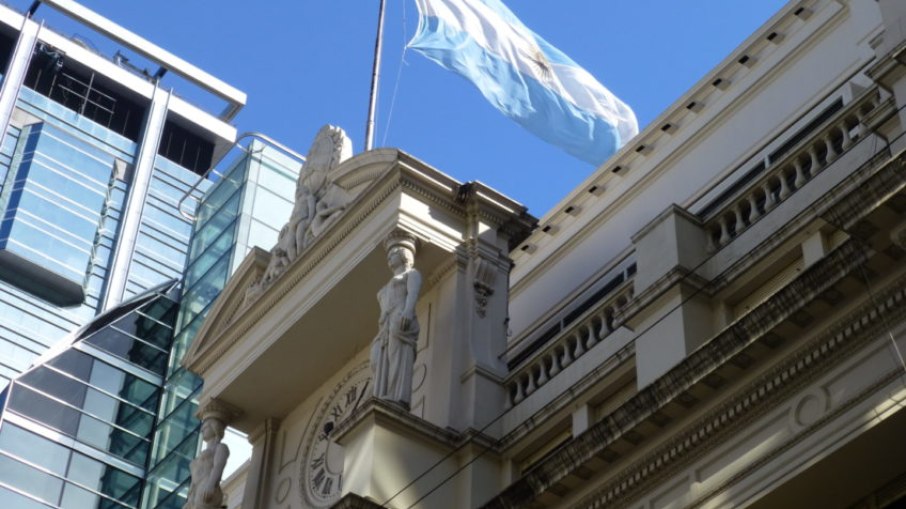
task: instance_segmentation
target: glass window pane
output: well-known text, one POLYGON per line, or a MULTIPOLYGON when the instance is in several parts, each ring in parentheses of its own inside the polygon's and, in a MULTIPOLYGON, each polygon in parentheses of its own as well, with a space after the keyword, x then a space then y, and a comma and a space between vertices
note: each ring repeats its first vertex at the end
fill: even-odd
MULTIPOLYGON (((0 430, 0 450, 42 467, 60 475, 64 475, 69 461, 70 450, 49 440, 6 422, 0 430)), ((1 503, 0 507, 4 507, 1 503)))
POLYGON ((100 330, 85 340, 87 342, 145 369, 162 375, 166 367, 167 356, 166 352, 127 335, 111 327, 100 330))
POLYGON ((0 487, 0 507, 14 509, 46 509, 49 507, 5 488, 0 487))
POLYGON ((71 465, 69 469, 69 479, 131 505, 136 505, 138 501, 140 479, 114 468, 77 453, 74 453, 71 465))
POLYGON ((9 408, 15 412, 71 436, 76 436, 80 419, 79 412, 32 390, 24 386, 16 384, 10 394, 9 408))
POLYGON ((100 496, 94 493, 92 493, 72 484, 67 484, 64 491, 62 501, 60 505, 60 509, 85 509, 94 508, 99 506, 100 496))
POLYGON ((0 455, 0 479, 6 484, 50 503, 58 503, 63 483, 60 479, 4 455, 0 455))

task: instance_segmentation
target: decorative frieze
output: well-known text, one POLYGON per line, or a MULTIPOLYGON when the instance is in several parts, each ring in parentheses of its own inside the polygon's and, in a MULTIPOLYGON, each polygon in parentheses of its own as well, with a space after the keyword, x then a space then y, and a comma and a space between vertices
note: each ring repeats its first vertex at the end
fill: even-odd
MULTIPOLYGON (((719 334, 664 375, 638 393, 583 434, 575 438, 508 488, 485 507, 490 508, 520 506, 550 488, 604 451, 671 401, 680 401, 683 394, 787 319, 797 310, 813 300, 865 262, 867 254, 861 244, 851 241, 840 246, 758 307, 719 334)), ((779 392, 780 388, 791 384, 790 375, 799 376, 828 355, 832 348, 825 346, 792 358, 777 369, 788 369, 761 380, 741 397, 711 415, 645 460, 626 469, 626 473, 595 492, 594 496, 586 499, 587 507, 599 507, 632 493, 665 467, 713 438, 715 433, 779 392), (803 361, 810 353, 813 359, 808 362, 803 361)), ((902 307, 906 281, 900 281, 897 299, 884 298, 881 310, 863 310, 869 314, 858 319, 859 327, 849 326, 847 335, 830 341, 842 342, 851 338, 854 332, 862 333, 868 323, 875 323, 891 309, 902 307)))

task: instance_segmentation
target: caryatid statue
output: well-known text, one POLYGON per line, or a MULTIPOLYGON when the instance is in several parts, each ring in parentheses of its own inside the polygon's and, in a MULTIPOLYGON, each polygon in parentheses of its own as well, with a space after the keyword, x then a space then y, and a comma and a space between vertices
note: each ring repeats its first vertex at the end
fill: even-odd
POLYGON ((198 416, 202 419, 201 434, 206 446, 190 464, 191 482, 186 502, 183 509, 221 509, 224 505, 224 494, 220 484, 229 454, 229 448, 222 443, 226 425, 237 414, 231 408, 216 400, 212 400, 199 411, 198 416))
POLYGON ((372 342, 370 359, 373 376, 373 393, 376 398, 399 403, 407 407, 411 400, 413 369, 419 332, 419 325, 415 312, 415 308, 422 282, 421 274, 414 267, 414 259, 416 247, 416 239, 407 233, 396 231, 391 234, 385 242, 388 264, 394 276, 379 290, 377 297, 380 307, 379 332, 372 342))

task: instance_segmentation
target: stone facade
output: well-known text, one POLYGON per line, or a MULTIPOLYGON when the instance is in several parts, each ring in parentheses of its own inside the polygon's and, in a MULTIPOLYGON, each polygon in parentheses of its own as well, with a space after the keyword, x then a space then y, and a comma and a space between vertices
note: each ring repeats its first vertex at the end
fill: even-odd
POLYGON ((906 330, 906 157, 902 152, 906 7, 896 0, 811 0, 791 2, 657 120, 538 221, 521 206, 478 183, 460 183, 400 151, 380 149, 350 158, 331 171, 348 199, 345 210, 262 290, 249 298, 245 290, 266 271, 271 254, 253 252, 224 291, 187 357, 186 365, 205 379, 203 399, 225 401, 241 411, 231 425, 249 433, 255 450, 245 475, 243 507, 533 508, 792 507, 886 507, 906 497, 904 389, 906 330), (377 292, 390 278, 382 243, 401 232, 411 238, 421 283, 415 308, 418 330, 409 401, 374 398, 368 366, 371 340, 379 330, 377 292))

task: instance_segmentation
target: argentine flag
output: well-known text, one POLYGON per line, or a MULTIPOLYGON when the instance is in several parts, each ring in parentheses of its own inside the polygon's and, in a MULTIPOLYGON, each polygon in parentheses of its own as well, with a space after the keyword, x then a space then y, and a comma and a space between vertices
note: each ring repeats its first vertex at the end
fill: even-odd
POLYGON ((469 79, 494 106, 537 136, 596 166, 601 164, 627 141, 638 133, 637 121, 632 110, 579 65, 528 28, 499 0, 415 0, 420 14, 418 30, 408 46, 444 67, 469 79))

